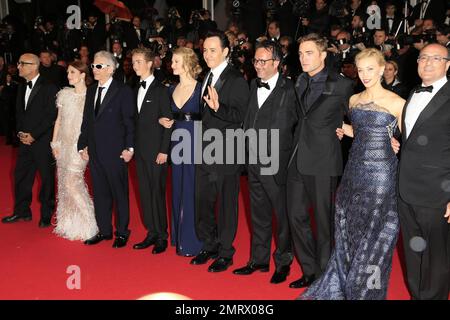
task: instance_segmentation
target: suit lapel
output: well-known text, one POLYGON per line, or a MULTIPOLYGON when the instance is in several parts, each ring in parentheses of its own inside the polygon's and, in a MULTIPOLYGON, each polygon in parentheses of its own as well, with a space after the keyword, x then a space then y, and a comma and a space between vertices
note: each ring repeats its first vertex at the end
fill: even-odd
POLYGON ((304 77, 303 76, 299 76, 296 83, 295 88, 295 94, 297 101, 298 105, 299 105, 301 110, 304 115, 307 113, 306 108, 301 100, 301 97, 303 93, 306 89, 306 81, 304 77))
MULTIPOLYGON (((40 75, 32 89, 27 103, 25 107, 26 110, 28 110, 28 107, 34 98, 37 94, 39 90, 42 85, 42 79, 40 75)), ((26 85, 25 87, 25 93, 26 91, 26 85)))
POLYGON ((98 113, 97 118, 102 114, 104 110, 106 105, 108 105, 119 89, 116 80, 113 80, 100 106, 100 109, 98 113))
POLYGON ((408 106, 411 100, 414 93, 414 89, 410 94, 407 101, 406 102, 404 108, 402 112, 402 118, 401 122, 402 132, 402 141, 406 142, 407 141, 406 136, 406 132, 405 117, 408 106))
POLYGON ((327 78, 327 80, 325 84, 325 89, 317 99, 310 107, 306 112, 309 113, 323 102, 327 97, 333 93, 336 85, 336 79, 330 73, 327 78))
POLYGON ((144 107, 146 105, 146 101, 149 101, 150 104, 151 100, 149 100, 151 96, 151 94, 154 89, 156 85, 156 79, 154 79, 147 90, 143 100, 141 106, 139 114, 141 114, 144 110, 148 109, 144 107))
POLYGON ((450 97, 448 93, 450 89, 450 82, 447 82, 435 95, 429 103, 425 108, 420 114, 414 125, 408 138, 412 136, 420 127, 424 122, 428 119, 437 111, 446 104, 450 97))
POLYGON ((219 93, 224 84, 226 80, 227 75, 230 70, 231 66, 229 65, 227 65, 227 66, 221 74, 219 78, 216 82, 214 86, 215 90, 216 88, 217 93, 219 93))

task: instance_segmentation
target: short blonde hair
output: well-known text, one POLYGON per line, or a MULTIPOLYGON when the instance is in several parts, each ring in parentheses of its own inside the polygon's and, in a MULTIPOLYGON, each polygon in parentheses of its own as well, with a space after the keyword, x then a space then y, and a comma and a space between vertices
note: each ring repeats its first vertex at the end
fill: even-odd
POLYGON ((390 64, 394 67, 395 71, 397 71, 398 73, 399 68, 397 62, 396 62, 392 60, 388 60, 387 62, 386 60, 386 64, 390 64))
POLYGON ((355 64, 357 64, 360 60, 373 57, 377 62, 380 66, 385 66, 386 62, 383 53, 379 50, 375 48, 367 48, 359 52, 355 57, 355 64))
POLYGON ((184 47, 179 47, 173 51, 173 55, 174 54, 181 56, 183 60, 183 66, 187 71, 192 78, 196 79, 201 72, 202 70, 201 66, 199 64, 199 60, 196 54, 192 49, 184 47))

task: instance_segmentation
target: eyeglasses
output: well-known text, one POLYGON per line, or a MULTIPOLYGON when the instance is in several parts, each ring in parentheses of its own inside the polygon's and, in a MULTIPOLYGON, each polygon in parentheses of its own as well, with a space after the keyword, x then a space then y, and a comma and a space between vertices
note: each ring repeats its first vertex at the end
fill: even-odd
POLYGON ((111 66, 107 64, 91 64, 90 68, 91 67, 93 69, 95 68, 100 70, 104 68, 111 66))
POLYGON ((18 61, 17 64, 17 66, 22 66, 22 67, 26 65, 33 65, 36 63, 30 62, 18 61))
POLYGON ((423 62, 421 63, 426 62, 430 60, 433 63, 439 63, 443 61, 449 61, 450 59, 445 57, 435 55, 435 56, 422 55, 418 57, 417 61, 418 63, 423 62))
POLYGON ((269 61, 274 60, 272 61, 276 60, 272 58, 273 59, 265 59, 267 60, 261 59, 252 59, 252 63, 255 65, 260 64, 261 66, 265 66, 266 62, 269 61))

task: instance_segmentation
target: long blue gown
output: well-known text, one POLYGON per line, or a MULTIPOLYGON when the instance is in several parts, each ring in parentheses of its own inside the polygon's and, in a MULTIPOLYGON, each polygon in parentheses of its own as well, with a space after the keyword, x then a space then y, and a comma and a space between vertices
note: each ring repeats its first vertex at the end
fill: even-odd
MULTIPOLYGON (((176 164, 172 163, 172 205, 171 244, 176 246, 177 254, 185 256, 193 256, 198 254, 202 247, 202 243, 198 239, 195 230, 195 199, 194 195, 195 185, 194 143, 194 121, 175 121, 174 126, 174 130, 179 129, 184 129, 189 131, 191 139, 191 163, 186 163, 176 164)), ((201 83, 197 83, 192 95, 180 109, 176 105, 172 97, 171 99, 171 106, 172 112, 195 113, 200 113, 200 107, 201 83)), ((169 88, 171 98, 175 89, 175 85, 169 88)), ((178 144, 183 141, 176 142, 172 141, 171 150, 178 144)))
POLYGON ((357 104, 352 110, 350 115, 354 132, 354 139, 342 179, 337 191, 336 200, 335 227, 335 247, 324 274, 318 279, 301 295, 298 299, 339 300, 381 300, 386 298, 393 254, 399 231, 399 223, 397 211, 396 190, 397 157, 391 148, 389 130, 393 129, 396 123, 396 118, 384 109, 372 103, 357 104))

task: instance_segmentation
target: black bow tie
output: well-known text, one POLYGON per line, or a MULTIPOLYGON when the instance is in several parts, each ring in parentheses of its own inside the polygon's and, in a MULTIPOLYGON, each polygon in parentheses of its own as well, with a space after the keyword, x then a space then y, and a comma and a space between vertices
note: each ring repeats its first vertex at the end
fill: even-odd
POLYGON ((146 89, 146 81, 142 81, 138 84, 141 86, 145 89, 146 89))
POLYGON ((387 17, 387 20, 394 20, 394 18, 392 17, 387 17))
POLYGON ((28 81, 27 84, 27 85, 31 90, 33 86, 33 85, 32 81, 28 81))
POLYGON ((263 81, 259 78, 257 78, 256 81, 257 87, 259 88, 263 87, 267 89, 268 90, 270 90, 270 87, 268 83, 261 82, 263 81))
POLYGON ((427 87, 421 86, 419 86, 419 87, 415 89, 415 93, 426 92, 432 93, 433 89, 433 86, 431 85, 429 86, 425 86, 427 87))

